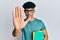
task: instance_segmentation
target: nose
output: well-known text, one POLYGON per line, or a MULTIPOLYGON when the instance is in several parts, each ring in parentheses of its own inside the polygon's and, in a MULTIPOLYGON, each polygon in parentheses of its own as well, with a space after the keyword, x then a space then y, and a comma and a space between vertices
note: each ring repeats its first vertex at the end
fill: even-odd
POLYGON ((29 11, 28 14, 31 14, 29 11))

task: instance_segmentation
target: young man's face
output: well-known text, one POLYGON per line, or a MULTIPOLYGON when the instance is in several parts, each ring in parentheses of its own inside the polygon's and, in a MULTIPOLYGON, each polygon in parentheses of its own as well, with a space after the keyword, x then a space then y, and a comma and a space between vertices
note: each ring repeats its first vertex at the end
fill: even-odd
POLYGON ((33 17, 35 10, 32 8, 26 8, 24 11, 27 18, 30 16, 33 17))

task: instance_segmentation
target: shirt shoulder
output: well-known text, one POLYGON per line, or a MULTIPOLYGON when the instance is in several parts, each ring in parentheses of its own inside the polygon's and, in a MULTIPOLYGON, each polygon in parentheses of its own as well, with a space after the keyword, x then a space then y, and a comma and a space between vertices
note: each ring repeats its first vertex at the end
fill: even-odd
POLYGON ((35 20, 39 23, 43 23, 44 22, 40 19, 35 18, 37 19, 35 20))
POLYGON ((46 30, 46 27, 43 21, 38 19, 37 20, 38 24, 42 25, 42 30, 46 30))

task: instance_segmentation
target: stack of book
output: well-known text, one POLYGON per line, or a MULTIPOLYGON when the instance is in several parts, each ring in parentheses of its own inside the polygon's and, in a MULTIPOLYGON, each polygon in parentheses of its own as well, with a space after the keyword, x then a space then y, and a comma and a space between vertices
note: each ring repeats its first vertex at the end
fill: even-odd
POLYGON ((35 31, 37 32, 33 32, 33 40, 44 40, 44 32, 42 31, 35 31))

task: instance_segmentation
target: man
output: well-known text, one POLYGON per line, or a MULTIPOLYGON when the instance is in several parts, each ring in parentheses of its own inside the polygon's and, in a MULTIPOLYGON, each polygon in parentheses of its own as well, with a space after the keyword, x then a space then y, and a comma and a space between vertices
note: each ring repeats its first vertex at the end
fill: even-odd
POLYGON ((44 40, 48 40, 48 36, 46 28, 44 24, 41 20, 38 19, 33 16, 34 14, 36 5, 32 2, 26 2, 26 4, 25 2, 23 6, 26 17, 26 19, 24 21, 23 15, 21 10, 23 10, 19 7, 16 7, 15 10, 15 12, 13 12, 13 22, 14 26, 13 35, 14 37, 18 36, 21 31, 22 31, 22 40, 32 40, 32 32, 36 31, 41 30, 44 32, 44 40), (14 15, 14 13, 15 13, 15 14, 14 15))

